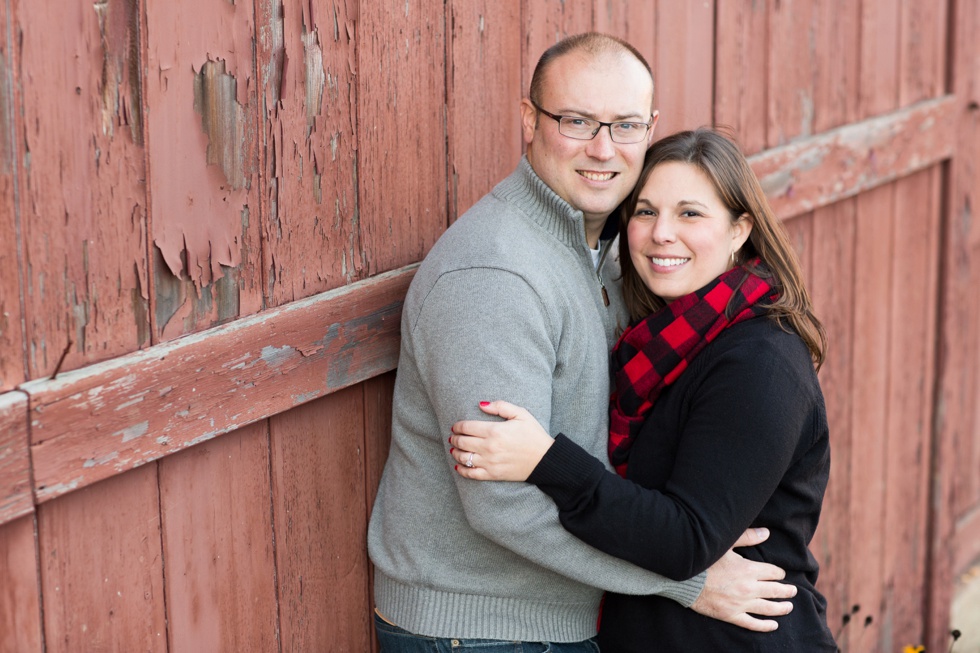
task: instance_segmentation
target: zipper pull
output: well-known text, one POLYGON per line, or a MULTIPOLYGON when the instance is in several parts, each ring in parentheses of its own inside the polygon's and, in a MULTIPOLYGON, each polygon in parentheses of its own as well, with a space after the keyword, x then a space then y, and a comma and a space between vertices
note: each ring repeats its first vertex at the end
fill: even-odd
POLYGON ((601 292, 604 303, 604 304, 607 308, 610 304, 608 294, 604 285, 605 284, 601 285, 601 292))

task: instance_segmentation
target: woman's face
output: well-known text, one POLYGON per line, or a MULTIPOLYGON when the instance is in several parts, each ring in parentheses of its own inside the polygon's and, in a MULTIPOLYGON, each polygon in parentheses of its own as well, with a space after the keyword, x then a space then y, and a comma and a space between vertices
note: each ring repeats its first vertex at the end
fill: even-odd
POLYGON ((710 180, 700 169, 688 163, 666 162, 655 167, 641 190, 636 208, 627 225, 628 243, 632 262, 640 278, 650 291, 668 303, 703 287, 730 268, 732 253, 737 251, 749 236, 753 225, 746 214, 734 223, 710 180))

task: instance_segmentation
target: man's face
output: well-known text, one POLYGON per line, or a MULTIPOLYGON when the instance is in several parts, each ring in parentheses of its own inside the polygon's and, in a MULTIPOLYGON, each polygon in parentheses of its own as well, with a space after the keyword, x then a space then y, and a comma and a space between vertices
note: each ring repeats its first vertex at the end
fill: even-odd
MULTIPOLYGON (((653 128, 639 143, 625 144, 613 142, 608 128, 603 126, 593 140, 577 140, 560 134, 558 121, 536 111, 526 99, 522 104, 522 131, 526 143, 528 160, 539 177, 557 194, 574 208, 583 212, 587 222, 603 221, 632 189, 642 168, 645 151, 652 142, 653 128)), ((572 52, 553 61, 547 71, 539 103, 542 109, 556 115, 582 117, 607 122, 619 121, 650 122, 653 90, 650 75, 639 61, 632 57, 616 53, 593 55, 583 52, 572 52)))

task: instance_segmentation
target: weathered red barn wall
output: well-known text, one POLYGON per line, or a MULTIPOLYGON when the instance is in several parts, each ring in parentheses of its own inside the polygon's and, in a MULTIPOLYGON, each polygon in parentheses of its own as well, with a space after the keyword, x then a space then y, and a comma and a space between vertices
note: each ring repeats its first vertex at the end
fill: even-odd
POLYGON ((980 0, 910 3, 901 0, 519 1, 179 1, 101 0, 93 4, 0 1, 0 393, 0 651, 369 650, 372 570, 363 544, 369 512, 387 452, 401 300, 418 262, 450 222, 511 170, 521 154, 518 106, 540 53, 563 35, 596 28, 628 38, 650 60, 657 79, 658 134, 709 123, 728 126, 745 148, 798 249, 832 345, 821 375, 832 427, 834 470, 815 544, 834 631, 856 605, 861 607, 840 637, 843 650, 887 652, 918 642, 943 650, 953 576, 980 555, 980 295, 980 230, 974 216, 980 177, 980 0))

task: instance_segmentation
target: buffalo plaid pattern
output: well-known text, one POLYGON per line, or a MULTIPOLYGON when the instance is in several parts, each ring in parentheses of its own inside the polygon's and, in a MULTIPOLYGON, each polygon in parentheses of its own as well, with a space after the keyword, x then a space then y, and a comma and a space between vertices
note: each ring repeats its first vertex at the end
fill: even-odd
MULTIPOLYGON (((778 294, 766 280, 743 267, 739 266, 726 272, 702 289, 675 300, 662 309, 626 329, 613 349, 612 362, 616 388, 611 397, 610 435, 608 445, 609 458, 618 473, 625 478, 629 450, 646 416, 663 389, 674 382, 703 348, 717 337, 726 327, 765 313, 778 294)), ((750 269, 765 270, 756 258, 749 262, 750 269)))

